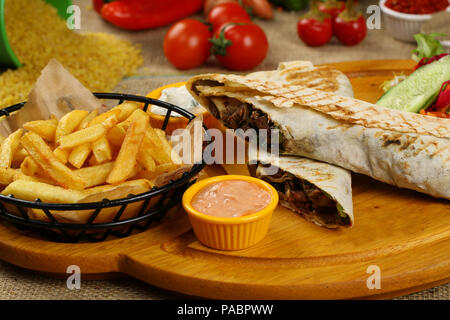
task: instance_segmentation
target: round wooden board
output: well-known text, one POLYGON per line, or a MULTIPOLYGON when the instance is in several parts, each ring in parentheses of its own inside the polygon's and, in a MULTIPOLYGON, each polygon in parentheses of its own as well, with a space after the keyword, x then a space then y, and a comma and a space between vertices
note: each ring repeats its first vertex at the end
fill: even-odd
MULTIPOLYGON (((289 210, 279 207, 274 214, 268 235, 262 242, 246 250, 231 252, 225 252, 208 249, 197 241, 185 213, 181 210, 170 212, 162 221, 145 232, 125 238, 96 243, 66 244, 50 242, 19 232, 10 224, 0 223, 0 258, 13 264, 29 269, 52 274, 64 274, 69 265, 78 265, 85 279, 102 278, 109 274, 126 274, 159 287, 189 295, 200 297, 232 299, 334 299, 357 298, 388 298, 421 290, 450 281, 450 202, 434 198, 412 191, 399 189, 359 175, 353 175, 353 196, 355 216, 355 226, 348 230, 330 230, 313 225, 289 210), (368 267, 374 265, 381 269, 381 289, 371 289, 367 288, 368 267)), ((379 85, 385 80, 391 78, 393 73, 410 72, 415 63, 408 60, 340 62, 332 65, 347 74, 351 79, 357 98, 373 102, 381 95, 379 85)), ((248 174, 245 165, 209 166, 206 170, 208 175, 228 174, 248 174)))

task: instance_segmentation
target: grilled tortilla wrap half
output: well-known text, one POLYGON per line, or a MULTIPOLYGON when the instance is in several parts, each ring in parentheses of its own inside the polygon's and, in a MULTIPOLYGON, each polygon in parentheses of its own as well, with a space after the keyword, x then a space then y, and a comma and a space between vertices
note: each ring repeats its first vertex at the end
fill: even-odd
POLYGON ((266 153, 259 151, 259 155, 249 159, 252 164, 248 164, 251 175, 270 183, 278 192, 281 204, 318 225, 329 228, 350 227, 354 224, 351 182, 351 175, 347 170, 329 164, 300 157, 284 156, 274 158, 266 153), (269 170, 270 165, 278 168, 277 173, 273 175, 273 168, 269 170))
POLYGON ((186 85, 191 94, 215 117, 229 128, 280 129, 280 152, 285 155, 297 155, 333 164, 352 171, 370 176, 374 179, 400 187, 414 190, 438 197, 450 199, 450 120, 441 118, 430 117, 386 108, 352 98, 287 83, 248 78, 236 75, 206 74, 192 77, 186 85))
MULTIPOLYGON (((251 174, 262 179, 273 185, 278 190, 281 205, 290 209, 318 225, 330 228, 349 227, 354 225, 351 183, 351 175, 349 171, 323 162, 296 156, 281 156, 276 159, 268 158, 266 153, 260 152, 259 159, 250 159, 257 164, 248 164, 251 174), (271 175, 272 171, 267 169, 267 165, 278 166, 277 174, 271 175)), ((245 76, 249 79, 257 79, 304 86, 345 96, 353 97, 353 90, 349 79, 341 72, 333 68, 322 66, 315 66, 308 61, 281 62, 276 70, 255 72, 245 76)))
POLYGON ((281 62, 276 70, 268 71, 261 71, 248 74, 245 78, 284 83, 288 83, 292 85, 297 85, 333 93, 344 96, 350 97, 354 97, 353 89, 349 79, 345 74, 338 70, 327 66, 315 66, 309 61, 291 61, 287 62, 281 62))

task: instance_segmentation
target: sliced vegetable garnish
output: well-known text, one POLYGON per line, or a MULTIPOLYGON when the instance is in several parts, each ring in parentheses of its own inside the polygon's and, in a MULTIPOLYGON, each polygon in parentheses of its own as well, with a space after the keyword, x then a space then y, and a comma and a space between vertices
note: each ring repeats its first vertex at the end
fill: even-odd
POLYGON ((442 54, 436 55, 430 58, 422 58, 418 64, 416 65, 415 70, 423 66, 439 60, 444 57, 450 55, 450 53, 444 53, 442 54))
POLYGON ((422 112, 420 113, 424 114, 439 117, 446 118, 450 118, 450 80, 445 82, 444 82, 439 92, 436 102, 428 108, 422 112))
POLYGON ((424 58, 428 58, 445 53, 445 51, 440 41, 435 38, 439 37, 443 37, 447 34, 435 33, 428 34, 421 33, 413 35, 417 43, 417 49, 412 51, 412 59, 418 62, 424 58))
POLYGON ((387 80, 382 83, 380 87, 384 92, 386 92, 390 89, 398 84, 407 78, 407 75, 403 74, 395 74, 394 72, 394 78, 390 80, 387 80))

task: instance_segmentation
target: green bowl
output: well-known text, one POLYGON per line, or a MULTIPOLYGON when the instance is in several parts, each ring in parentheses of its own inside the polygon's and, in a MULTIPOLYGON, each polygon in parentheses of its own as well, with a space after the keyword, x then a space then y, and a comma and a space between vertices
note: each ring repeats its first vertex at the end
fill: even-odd
MULTIPOLYGON (((22 65, 15 54, 9 43, 6 31, 4 15, 4 7, 5 1, 15 1, 13 0, 0 0, 0 66, 11 68, 17 68, 22 66, 22 65)), ((57 8, 59 16, 64 19, 67 19, 69 15, 67 12, 67 7, 73 4, 71 0, 44 0, 48 3, 57 8)))

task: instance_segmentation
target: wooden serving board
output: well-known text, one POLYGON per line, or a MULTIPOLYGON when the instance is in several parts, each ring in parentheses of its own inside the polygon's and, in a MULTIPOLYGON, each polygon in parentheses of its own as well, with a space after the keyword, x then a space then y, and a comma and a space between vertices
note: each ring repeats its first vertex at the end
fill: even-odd
MULTIPOLYGON (((98 243, 64 244, 45 241, 17 231, 14 227, 5 223, 0 223, 0 258, 18 266, 55 275, 65 274, 68 265, 78 265, 85 279, 103 278, 113 275, 126 274, 159 287, 189 295, 200 297, 234 299, 328 299, 351 298, 387 298, 418 291, 450 281, 450 202, 433 198, 416 192, 395 188, 360 175, 353 175, 353 196, 355 216, 355 226, 348 230, 330 230, 313 225, 289 210, 279 207, 274 214, 268 235, 258 244, 243 251, 225 252, 208 249, 196 240, 186 215, 182 209, 169 213, 161 222, 145 232, 125 238, 98 243), (381 289, 368 289, 366 284, 369 276, 367 269, 371 265, 379 266, 381 273, 381 289)), ((379 86, 383 81, 391 78, 394 72, 410 72, 415 63, 409 60, 340 62, 332 65, 347 74, 351 79, 357 98, 373 102, 382 94, 379 86)), ((223 166, 211 166, 206 169, 208 176, 227 173, 248 174, 244 165, 223 166)))

